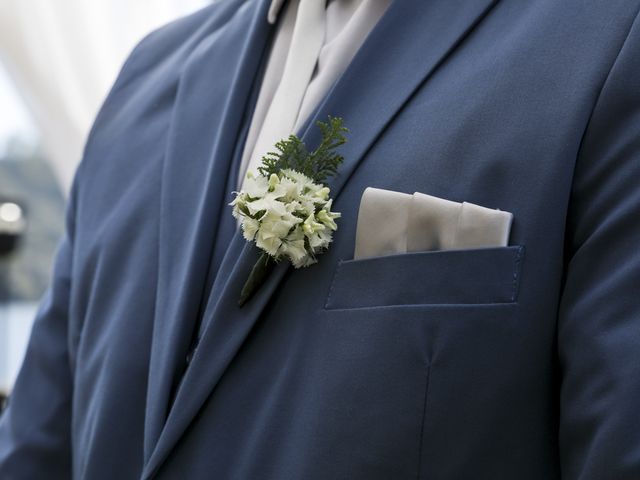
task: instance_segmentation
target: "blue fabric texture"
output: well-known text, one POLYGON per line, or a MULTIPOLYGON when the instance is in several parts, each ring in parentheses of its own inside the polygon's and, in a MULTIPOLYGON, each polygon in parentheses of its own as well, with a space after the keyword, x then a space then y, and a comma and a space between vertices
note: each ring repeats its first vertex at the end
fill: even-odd
POLYGON ((331 249, 312 267, 295 271, 280 263, 264 286, 242 310, 236 306, 240 289, 259 253, 238 235, 227 204, 273 30, 266 20, 268 0, 224 0, 148 35, 132 53, 96 119, 72 188, 65 239, 60 246, 50 288, 38 313, 27 353, 7 410, 0 419, 0 479, 351 479, 640 479, 640 112, 640 1, 397 0, 391 5, 362 48, 299 134, 312 147, 320 140, 313 120, 340 115, 351 130, 341 174, 331 180, 335 210, 343 213, 331 249), (513 212, 514 220, 508 247, 418 253, 353 261, 356 222, 360 196, 368 186, 409 193, 417 192, 513 212))

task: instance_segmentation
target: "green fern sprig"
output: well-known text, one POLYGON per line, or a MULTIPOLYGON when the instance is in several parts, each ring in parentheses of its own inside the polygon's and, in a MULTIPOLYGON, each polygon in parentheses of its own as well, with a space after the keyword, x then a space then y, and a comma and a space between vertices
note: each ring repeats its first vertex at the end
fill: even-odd
POLYGON ((290 169, 298 171, 318 183, 324 183, 328 177, 335 176, 339 167, 345 158, 339 154, 335 150, 346 142, 346 134, 348 130, 343 124, 342 118, 328 116, 328 122, 317 121, 322 134, 322 139, 318 147, 313 151, 309 153, 301 139, 295 135, 290 135, 288 139, 277 142, 275 146, 276 151, 267 153, 262 159, 262 166, 258 168, 259 173, 268 177, 272 174, 278 174, 281 170, 290 169))

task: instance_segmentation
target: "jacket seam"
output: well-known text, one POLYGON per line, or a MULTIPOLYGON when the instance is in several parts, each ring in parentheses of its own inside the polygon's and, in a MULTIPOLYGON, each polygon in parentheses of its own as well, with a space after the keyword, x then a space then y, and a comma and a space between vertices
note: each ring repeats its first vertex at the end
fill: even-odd
POLYGON ((621 54, 628 42, 632 30, 637 21, 640 14, 640 6, 639 6, 633 19, 630 24, 626 34, 609 68, 599 89, 586 123, 579 145, 576 157, 577 160, 581 156, 585 138, 586 137, 593 118, 600 103, 600 100, 614 69, 617 64, 621 54))
POLYGON ((422 414, 420 436, 419 441, 418 462, 418 466, 416 479, 418 480, 422 477, 423 459, 424 437, 425 432, 426 416, 428 403, 430 382, 431 378, 431 366, 430 364, 427 366, 425 388, 424 392, 422 414))

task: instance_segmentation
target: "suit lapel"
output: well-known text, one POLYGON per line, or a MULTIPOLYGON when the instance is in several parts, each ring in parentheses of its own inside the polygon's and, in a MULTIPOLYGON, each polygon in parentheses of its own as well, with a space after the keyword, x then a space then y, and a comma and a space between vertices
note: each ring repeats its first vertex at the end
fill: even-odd
MULTIPOLYGON (((316 113, 316 119, 325 120, 329 115, 342 117, 351 132, 341 152, 345 158, 338 175, 329 181, 332 197, 337 198, 344 185, 374 143, 421 85, 425 83, 435 71, 485 16, 499 0, 395 0, 358 53, 349 67, 336 84, 316 113)), ((311 124, 306 132, 305 141, 310 145, 316 145, 320 139, 319 130, 311 124)))
POLYGON ((259 0, 242 3, 229 1, 224 26, 211 24, 209 32, 190 53, 179 80, 171 123, 162 179, 162 194, 160 214, 158 283, 147 395, 147 409, 145 421, 145 461, 150 458, 167 418, 174 380, 184 367, 184 356, 191 340, 191 327, 195 325, 206 279, 207 270, 222 211, 228 201, 226 183, 243 120, 243 114, 272 29, 266 21, 268 1, 259 0))
MULTIPOLYGON (((301 131, 303 139, 311 149, 320 139, 314 120, 324 120, 330 115, 343 117, 351 133, 341 152, 346 158, 339 175, 331 180, 332 195, 337 198, 346 182, 370 148, 396 114, 448 55, 466 36, 498 0, 395 0, 387 11, 347 69, 301 131)), ((285 262, 279 264, 259 291, 241 310, 237 306, 239 292, 258 256, 256 249, 245 242, 240 234, 236 233, 214 283, 203 321, 203 335, 192 362, 177 393, 176 400, 154 453, 145 471, 147 476, 159 467, 211 393, 263 312, 288 270, 285 262)))

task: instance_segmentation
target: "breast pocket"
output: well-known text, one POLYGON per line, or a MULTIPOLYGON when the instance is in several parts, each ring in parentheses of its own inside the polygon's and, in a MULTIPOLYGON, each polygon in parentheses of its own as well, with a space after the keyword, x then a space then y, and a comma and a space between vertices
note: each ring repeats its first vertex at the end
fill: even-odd
POLYGON ((325 306, 325 310, 352 309, 417 305, 516 303, 524 252, 524 246, 509 246, 472 249, 431 251, 355 260, 341 261, 336 269, 325 306))

